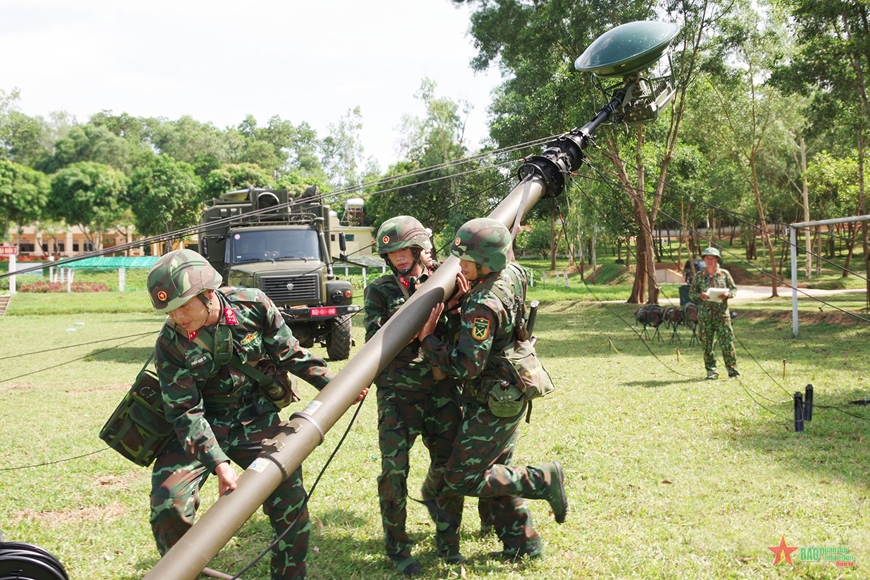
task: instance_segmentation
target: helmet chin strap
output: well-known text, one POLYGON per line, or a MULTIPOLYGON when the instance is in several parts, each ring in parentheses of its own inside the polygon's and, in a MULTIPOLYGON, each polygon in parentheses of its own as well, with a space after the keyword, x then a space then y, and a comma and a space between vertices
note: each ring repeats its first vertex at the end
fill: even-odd
POLYGON ((207 316, 206 323, 210 320, 214 312, 214 308, 213 308, 211 299, 207 295, 207 291, 199 294, 198 296, 203 303, 207 309, 207 316))
POLYGON ((427 271, 420 257, 421 248, 417 247, 411 247, 412 255, 414 256, 414 260, 409 267, 403 270, 398 269, 388 258, 386 254, 382 254, 382 258, 390 265, 391 270, 396 274, 400 276, 408 277, 411 271, 419 264, 422 271, 421 273, 427 271))

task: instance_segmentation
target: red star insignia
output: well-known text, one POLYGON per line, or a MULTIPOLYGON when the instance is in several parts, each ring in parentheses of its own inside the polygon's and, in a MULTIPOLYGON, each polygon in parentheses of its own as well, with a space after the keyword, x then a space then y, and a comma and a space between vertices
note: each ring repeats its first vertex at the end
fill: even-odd
POLYGON ((799 549, 796 547, 788 547, 785 540, 784 536, 783 536, 779 545, 774 547, 769 547, 767 548, 776 554, 776 556, 773 565, 776 566, 784 559, 789 564, 793 566, 794 565, 791 559, 791 554, 799 549))

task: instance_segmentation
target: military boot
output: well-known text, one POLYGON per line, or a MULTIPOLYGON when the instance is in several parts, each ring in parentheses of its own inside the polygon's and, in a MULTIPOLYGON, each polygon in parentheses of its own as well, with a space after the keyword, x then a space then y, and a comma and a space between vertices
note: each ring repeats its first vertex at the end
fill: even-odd
POLYGON ((543 559, 545 555, 544 547, 542 542, 539 537, 537 540, 530 542, 518 549, 509 548, 506 544, 503 550, 491 552, 487 555, 491 559, 505 561, 516 561, 526 555, 531 560, 543 559))
POLYGON ((549 503, 555 517, 556 522, 560 524, 564 523, 567 512, 567 499, 564 484, 564 477, 562 467, 558 461, 543 465, 542 469, 550 475, 549 482, 541 497, 549 503))
POLYGON ((396 558, 391 558, 391 562, 396 570, 406 577, 414 577, 422 572, 422 568, 418 561, 412 556, 408 556, 402 559, 396 558))

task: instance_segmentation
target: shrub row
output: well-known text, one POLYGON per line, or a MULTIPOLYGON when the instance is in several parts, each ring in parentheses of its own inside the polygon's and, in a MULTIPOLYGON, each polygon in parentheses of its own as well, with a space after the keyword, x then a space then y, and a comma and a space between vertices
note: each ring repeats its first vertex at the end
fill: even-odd
MULTIPOLYGON (((19 289, 20 292, 46 293, 55 292, 67 292, 67 285, 64 283, 40 281, 35 283, 22 285, 19 289)), ((70 292, 108 292, 109 288, 105 284, 93 282, 74 282, 70 284, 70 292)))

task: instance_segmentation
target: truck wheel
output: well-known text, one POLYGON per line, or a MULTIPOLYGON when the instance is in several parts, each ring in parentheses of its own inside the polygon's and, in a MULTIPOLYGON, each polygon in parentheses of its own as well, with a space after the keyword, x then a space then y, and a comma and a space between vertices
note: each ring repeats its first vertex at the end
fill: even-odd
POLYGON ((346 360, 349 356, 353 340, 351 332, 352 325, 350 315, 345 315, 334 319, 329 325, 328 333, 325 340, 327 352, 330 360, 346 360))

